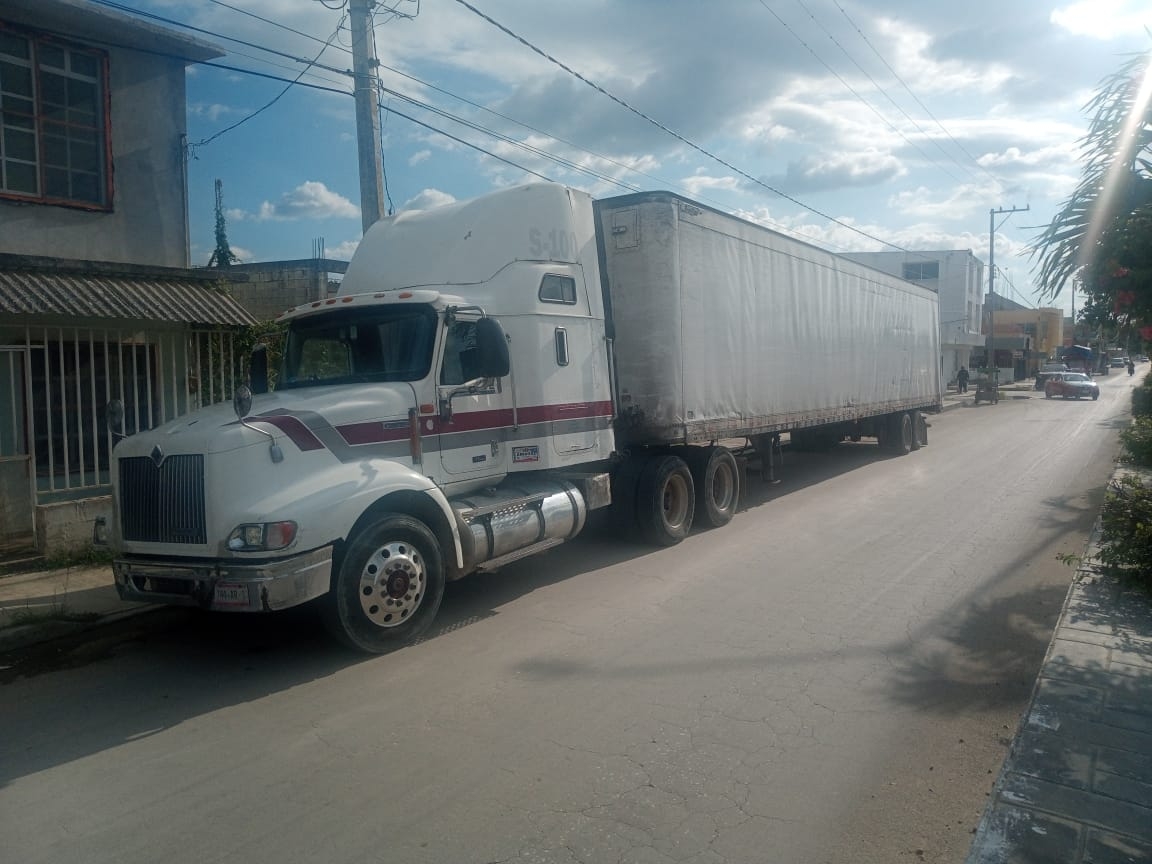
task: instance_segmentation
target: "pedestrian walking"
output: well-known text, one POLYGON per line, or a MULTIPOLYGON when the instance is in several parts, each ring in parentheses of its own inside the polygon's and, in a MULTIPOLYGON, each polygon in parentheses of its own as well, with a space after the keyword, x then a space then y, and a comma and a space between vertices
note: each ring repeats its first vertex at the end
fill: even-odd
POLYGON ((957 374, 957 379, 958 393, 966 393, 968 389, 969 374, 967 369, 962 365, 957 374))

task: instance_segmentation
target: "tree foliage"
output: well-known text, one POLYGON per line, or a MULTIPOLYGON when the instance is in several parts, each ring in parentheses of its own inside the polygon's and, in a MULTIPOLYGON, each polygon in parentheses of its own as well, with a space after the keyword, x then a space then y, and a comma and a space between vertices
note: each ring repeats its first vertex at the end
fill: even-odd
POLYGON ((1129 58, 1116 72, 1104 79, 1084 110, 1091 115, 1089 130, 1080 143, 1085 158, 1080 183, 1049 225, 1034 240, 1032 246, 1039 281, 1048 297, 1056 298, 1069 280, 1078 275, 1088 298, 1086 308, 1096 323, 1135 327, 1152 321, 1152 98, 1152 53, 1129 58))

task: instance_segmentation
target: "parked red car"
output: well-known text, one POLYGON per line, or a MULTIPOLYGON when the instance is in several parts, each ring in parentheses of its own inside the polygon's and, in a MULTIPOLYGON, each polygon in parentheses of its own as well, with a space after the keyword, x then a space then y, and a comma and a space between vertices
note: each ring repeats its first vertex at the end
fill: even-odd
POLYGON ((1066 399, 1073 398, 1089 397, 1094 400, 1098 399, 1100 393, 1098 384, 1085 374, 1076 372, 1065 372, 1052 375, 1045 383, 1044 388, 1045 396, 1050 399, 1059 396, 1066 399))

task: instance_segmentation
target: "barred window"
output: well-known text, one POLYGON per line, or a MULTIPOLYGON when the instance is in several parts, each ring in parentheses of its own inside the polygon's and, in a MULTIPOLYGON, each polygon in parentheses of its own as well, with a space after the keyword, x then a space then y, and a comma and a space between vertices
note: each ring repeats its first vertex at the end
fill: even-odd
POLYGON ((109 207, 106 96, 106 57, 104 53, 0 28, 0 196, 51 203, 103 208, 109 207))

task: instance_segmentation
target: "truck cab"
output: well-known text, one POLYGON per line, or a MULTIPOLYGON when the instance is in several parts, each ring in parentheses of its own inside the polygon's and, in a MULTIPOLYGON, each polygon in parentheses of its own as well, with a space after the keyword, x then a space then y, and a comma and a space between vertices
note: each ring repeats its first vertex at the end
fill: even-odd
POLYGON ((446 581, 561 543, 581 530, 588 510, 611 501, 605 465, 614 450, 612 406, 590 199, 562 187, 536 187, 508 197, 505 211, 439 208, 434 220, 413 212, 382 221, 367 233, 336 296, 286 311, 283 362, 273 393, 240 391, 233 407, 215 406, 125 439, 114 449, 112 541, 118 590, 123 598, 195 605, 218 610, 275 610, 323 597, 326 622, 343 641, 360 650, 377 651, 416 637, 433 619, 446 581))

